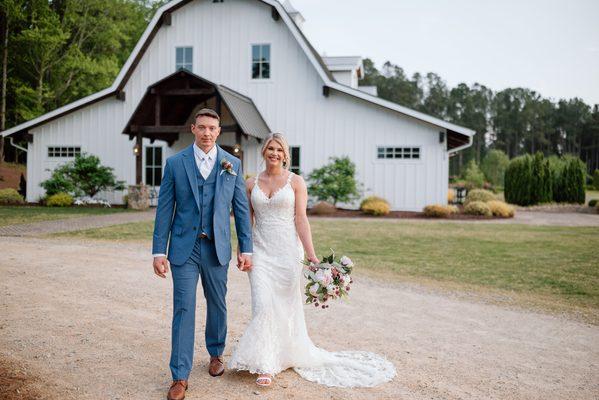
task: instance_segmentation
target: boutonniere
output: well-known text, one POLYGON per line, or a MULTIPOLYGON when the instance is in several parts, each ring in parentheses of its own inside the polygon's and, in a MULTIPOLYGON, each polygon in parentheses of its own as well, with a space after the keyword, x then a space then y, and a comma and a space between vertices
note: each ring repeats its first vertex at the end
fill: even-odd
POLYGON ((224 158, 223 158, 221 162, 222 171, 220 173, 221 176, 225 171, 230 174, 234 176, 237 176, 237 173, 233 170, 233 166, 231 162, 230 162, 224 158))

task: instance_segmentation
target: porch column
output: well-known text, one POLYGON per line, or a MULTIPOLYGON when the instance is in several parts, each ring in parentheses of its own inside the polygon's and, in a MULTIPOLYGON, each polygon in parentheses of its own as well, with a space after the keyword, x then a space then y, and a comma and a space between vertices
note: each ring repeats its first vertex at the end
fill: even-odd
POLYGON ((142 182, 142 153, 143 149, 142 142, 142 134, 141 132, 137 132, 136 137, 136 147, 138 151, 136 155, 136 184, 141 186, 142 182))

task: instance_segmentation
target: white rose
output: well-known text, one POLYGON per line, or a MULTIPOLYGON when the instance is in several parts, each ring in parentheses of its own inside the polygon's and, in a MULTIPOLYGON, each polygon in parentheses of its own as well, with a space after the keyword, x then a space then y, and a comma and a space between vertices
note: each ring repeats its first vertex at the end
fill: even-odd
POLYGON ((332 275, 332 273, 330 269, 320 269, 315 275, 315 280, 320 283, 324 286, 328 286, 333 280, 332 275))
POLYGON ((340 259, 340 263, 344 266, 349 266, 353 265, 353 264, 352 260, 349 257, 345 256, 344 256, 340 259))
POLYGON ((309 293, 313 296, 317 296, 317 292, 319 288, 319 285, 316 283, 309 287, 309 293))
POLYGON ((335 285, 331 284, 327 286, 327 292, 330 296, 331 295, 335 294, 337 287, 335 285))

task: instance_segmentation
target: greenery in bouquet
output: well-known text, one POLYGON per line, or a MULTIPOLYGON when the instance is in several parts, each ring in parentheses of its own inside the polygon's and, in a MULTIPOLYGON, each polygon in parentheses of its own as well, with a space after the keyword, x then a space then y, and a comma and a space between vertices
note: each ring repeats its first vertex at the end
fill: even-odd
POLYGON ((354 265, 351 259, 346 256, 336 257, 334 251, 331 254, 325 257, 317 264, 303 261, 307 268, 304 274, 307 280, 305 288, 306 304, 314 304, 315 307, 328 308, 327 301, 349 296, 350 287, 353 282, 351 275, 354 265))

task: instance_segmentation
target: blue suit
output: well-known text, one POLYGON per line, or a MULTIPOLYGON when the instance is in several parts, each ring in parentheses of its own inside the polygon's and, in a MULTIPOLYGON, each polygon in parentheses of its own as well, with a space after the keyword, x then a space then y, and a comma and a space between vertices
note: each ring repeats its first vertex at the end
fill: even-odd
POLYGON ((251 227, 248 201, 242 173, 240 160, 218 147, 216 161, 210 174, 205 180, 200 174, 196 164, 192 145, 181 152, 167 159, 160 190, 153 237, 153 254, 166 253, 171 265, 174 289, 174 307, 172 327, 172 344, 170 366, 174 380, 187 379, 191 370, 193 359, 195 322, 196 288, 200 276, 207 305, 207 314, 205 335, 208 352, 212 357, 223 354, 226 337, 226 287, 228 266, 231 256, 230 211, 232 205, 240 251, 244 253, 252 253, 251 227), (231 164, 236 176, 222 169, 221 163, 224 158, 231 164))

